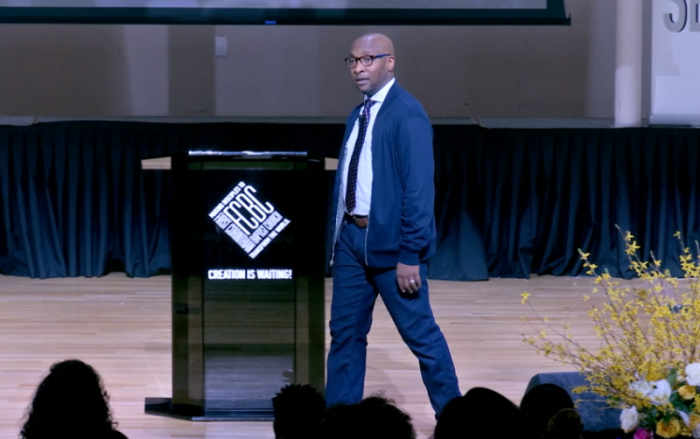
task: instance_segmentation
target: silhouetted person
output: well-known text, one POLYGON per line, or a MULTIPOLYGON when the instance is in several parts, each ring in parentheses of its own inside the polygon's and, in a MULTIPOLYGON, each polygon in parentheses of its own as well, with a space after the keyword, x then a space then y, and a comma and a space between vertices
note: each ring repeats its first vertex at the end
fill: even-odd
POLYGON ((550 419, 547 432, 544 436, 545 439, 582 439, 583 428, 584 428, 580 415, 576 410, 570 408, 566 408, 561 410, 552 417, 550 419))
POLYGON ((499 393, 489 389, 480 387, 474 387, 463 396, 455 398, 447 403, 437 423, 434 433, 434 439, 467 439, 517 438, 521 437, 523 425, 522 416, 518 407, 511 401, 499 393))
POLYGON ((574 403, 567 391, 561 387, 551 383, 544 383, 536 386, 529 390, 524 396, 521 402, 520 407, 526 422, 526 437, 537 439, 541 438, 547 431, 550 419, 562 410, 574 408, 574 403))
POLYGON ((358 438, 367 439, 415 439, 416 435, 410 415, 398 408, 393 401, 382 396, 376 395, 364 399, 358 405, 359 408, 360 422, 362 429, 358 438))
POLYGON ((465 431, 465 423, 464 416, 468 411, 467 401, 462 395, 449 401, 445 406, 442 413, 437 422, 434 433, 434 439, 445 439, 460 438, 464 437, 465 431))
POLYGON ((361 429, 360 422, 361 416, 358 404, 347 405, 345 404, 339 404, 327 409, 321 422, 316 437, 318 439, 358 439, 361 429))
POLYGON ((20 435, 24 439, 54 439, 58 438, 73 439, 125 439, 124 435, 116 431, 117 424, 114 420, 109 405, 109 397, 97 372, 90 365, 78 360, 68 360, 52 365, 49 373, 39 385, 27 413, 20 435))
POLYGON ((272 399, 274 415, 273 427, 276 439, 310 439, 315 433, 324 414, 325 406, 325 399, 317 390, 308 385, 296 385, 292 384, 282 388, 280 392, 272 399))
POLYGON ((394 405, 393 401, 382 396, 370 396, 357 404, 347 405, 342 404, 334 406, 328 409, 321 424, 318 439, 415 439, 416 435, 409 415, 394 405))

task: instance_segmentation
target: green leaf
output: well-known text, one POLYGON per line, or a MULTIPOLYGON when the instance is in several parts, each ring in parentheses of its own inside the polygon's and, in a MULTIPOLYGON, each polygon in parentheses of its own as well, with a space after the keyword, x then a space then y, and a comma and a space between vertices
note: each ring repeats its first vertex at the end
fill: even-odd
POLYGON ((664 423, 668 423, 673 417, 673 413, 671 412, 664 412, 664 414, 663 419, 664 423))
POLYGON ((678 378, 678 370, 674 368, 670 370, 670 372, 668 376, 667 375, 667 380, 672 387, 674 386, 678 378))
POLYGON ((650 409, 649 416, 651 422, 655 423, 655 419, 656 421, 658 414, 658 410, 655 406, 650 409))
POLYGON ((685 412, 689 411, 688 403, 689 401, 684 400, 677 392, 673 392, 670 397, 670 401, 673 406, 675 409, 685 411, 685 412))
POLYGON ((639 425, 643 428, 645 428, 653 431, 655 429, 656 419, 656 409, 657 408, 653 407, 648 414, 644 415, 641 420, 639 425))

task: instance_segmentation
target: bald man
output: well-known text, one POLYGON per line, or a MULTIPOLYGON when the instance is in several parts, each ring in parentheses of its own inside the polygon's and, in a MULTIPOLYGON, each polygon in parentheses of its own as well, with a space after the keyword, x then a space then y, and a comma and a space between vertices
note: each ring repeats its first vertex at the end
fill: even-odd
POLYGON ((393 42, 382 34, 368 34, 355 41, 345 62, 357 89, 364 95, 364 102, 354 109, 348 119, 335 182, 334 205, 336 214, 331 262, 334 282, 330 324, 331 344, 327 362, 326 398, 329 405, 357 403, 362 399, 366 364, 366 346, 376 297, 380 295, 404 341, 418 359, 423 380, 437 417, 448 400, 460 395, 452 358, 445 339, 432 314, 426 277, 428 259, 435 251, 435 238, 432 127, 420 103, 397 84, 394 77, 395 59, 393 42))

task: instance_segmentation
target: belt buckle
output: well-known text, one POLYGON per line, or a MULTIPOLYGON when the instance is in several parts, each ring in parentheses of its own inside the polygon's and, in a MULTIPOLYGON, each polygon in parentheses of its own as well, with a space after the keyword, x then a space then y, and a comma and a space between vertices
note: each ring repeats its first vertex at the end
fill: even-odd
POLYGON ((357 216, 353 215, 352 217, 354 222, 357 227, 362 228, 367 228, 368 224, 368 216, 357 216))
POLYGON ((347 213, 345 213, 345 218, 359 228, 366 228, 368 225, 368 216, 360 216, 354 215, 347 213))

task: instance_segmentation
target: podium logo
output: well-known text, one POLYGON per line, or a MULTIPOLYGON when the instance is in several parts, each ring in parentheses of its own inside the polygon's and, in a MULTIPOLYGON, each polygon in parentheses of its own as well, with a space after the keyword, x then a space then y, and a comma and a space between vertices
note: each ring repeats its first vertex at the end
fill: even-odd
POLYGON ((251 259, 256 258, 269 244, 291 221, 285 218, 268 202, 262 203, 257 196, 257 191, 254 187, 243 182, 239 182, 233 190, 209 213, 209 217, 235 242, 246 252, 251 259))

